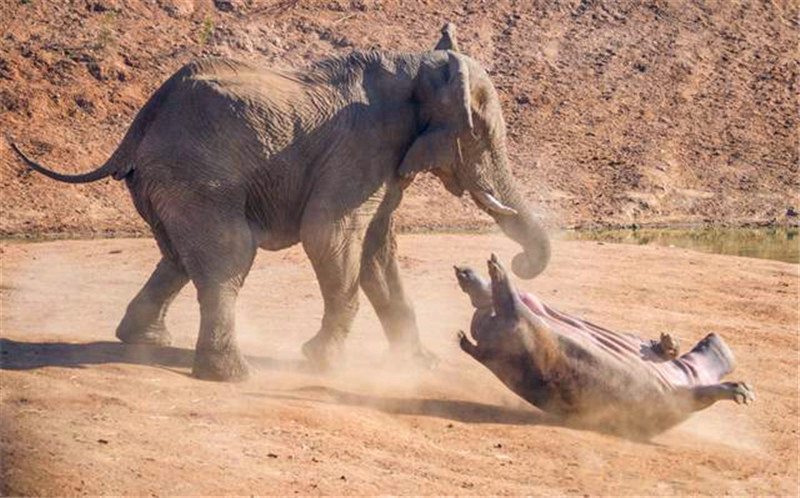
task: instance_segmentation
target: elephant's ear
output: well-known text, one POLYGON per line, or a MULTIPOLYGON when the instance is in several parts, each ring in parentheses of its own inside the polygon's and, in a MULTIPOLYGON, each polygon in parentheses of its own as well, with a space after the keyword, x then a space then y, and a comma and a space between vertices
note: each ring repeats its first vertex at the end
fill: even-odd
POLYGON ((434 49, 435 50, 450 50, 456 52, 460 52, 456 37, 456 28, 453 23, 447 22, 441 29, 441 37, 434 49))
POLYGON ((447 164, 451 164, 456 158, 456 138, 446 127, 434 130, 428 130, 415 140, 407 152, 398 170, 398 174, 405 179, 420 172, 433 170, 447 164))
POLYGON ((415 140, 407 152, 398 170, 398 174, 403 177, 409 177, 421 172, 444 167, 453 164, 459 157, 458 137, 463 131, 473 129, 469 75, 467 65, 461 56, 450 53, 448 59, 447 69, 448 75, 445 85, 432 90, 430 81, 423 81, 422 85, 429 90, 424 92, 420 105, 432 109, 427 127, 415 140))

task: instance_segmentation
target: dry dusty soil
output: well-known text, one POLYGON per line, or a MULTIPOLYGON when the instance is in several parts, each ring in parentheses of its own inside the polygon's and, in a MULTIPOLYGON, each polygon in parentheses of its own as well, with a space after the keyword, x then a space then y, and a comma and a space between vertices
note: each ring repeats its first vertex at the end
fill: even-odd
POLYGON ((507 261, 514 249, 501 236, 489 235, 415 235, 401 237, 402 265, 409 291, 415 301, 424 342, 443 359, 435 371, 422 371, 387 360, 385 342, 373 311, 363 304, 349 342, 349 366, 332 375, 310 373, 299 356, 300 344, 317 330, 322 304, 311 268, 299 249, 260 254, 238 303, 240 341, 255 370, 251 380, 238 384, 202 382, 188 376, 199 318, 191 285, 179 296, 167 321, 176 339, 174 347, 150 351, 116 343, 112 333, 127 303, 159 257, 153 241, 144 239, 5 244, 2 248, 2 369, 0 373, 1 491, 7 494, 398 494, 681 494, 796 495, 798 488, 798 265, 697 253, 671 248, 623 246, 585 242, 555 242, 555 258, 544 276, 522 285, 556 306, 608 326, 656 337, 661 330, 676 333, 687 347, 713 330, 727 339, 739 361, 732 378, 751 382, 759 398, 749 408, 721 402, 647 444, 559 426, 510 393, 489 372, 457 349, 455 330, 468 327, 470 311, 451 274, 452 263, 468 263, 480 268, 492 249, 507 261))
MULTIPOLYGON (((371 49, 399 52, 432 50, 445 20, 457 24, 461 49, 487 69, 498 92, 507 125, 509 162, 522 192, 551 226, 797 223, 800 209, 799 109, 800 103, 799 3, 795 0, 348 0, 4 0, 0 2, 0 133, 11 135, 35 160, 67 174, 92 170, 110 157, 139 109, 162 82, 191 59, 228 56, 268 67, 304 67, 312 61, 371 49)), ((0 139, 0 236, 149 233, 120 182, 106 181, 69 189, 26 169, 0 139)), ((490 217, 477 214, 469 199, 456 199, 429 176, 413 183, 398 213, 397 224, 406 229, 461 229, 489 226, 490 217)))

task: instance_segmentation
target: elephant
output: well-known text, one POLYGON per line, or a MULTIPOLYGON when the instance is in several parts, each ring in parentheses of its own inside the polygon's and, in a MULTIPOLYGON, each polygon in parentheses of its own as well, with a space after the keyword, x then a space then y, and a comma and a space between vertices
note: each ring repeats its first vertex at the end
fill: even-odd
POLYGON ((11 147, 26 165, 52 179, 70 183, 92 182, 107 177, 125 181, 137 211, 150 227, 162 256, 151 276, 128 306, 115 334, 124 343, 166 345, 172 340, 163 320, 172 299, 191 280, 196 288, 201 317, 192 374, 199 379, 234 381, 248 377, 248 366, 236 342, 234 304, 258 249, 279 250, 301 243, 315 271, 325 306, 320 330, 301 347, 304 355, 315 366, 325 370, 341 363, 346 338, 358 308, 358 287, 362 288, 378 316, 392 351, 405 361, 433 364, 437 358, 421 344, 414 310, 405 293, 398 270, 393 216, 406 188, 419 173, 430 172, 456 197, 468 192, 479 208, 489 213, 507 236, 523 246, 512 267, 520 278, 532 278, 545 269, 551 253, 547 234, 521 195, 509 168, 505 124, 498 95, 487 73, 476 61, 456 50, 455 29, 448 22, 434 50, 419 53, 357 52, 316 62, 301 70, 267 69, 245 62, 220 58, 199 60, 186 64, 157 89, 136 116, 116 150, 104 164, 86 174, 60 174, 30 160, 9 138, 11 147))

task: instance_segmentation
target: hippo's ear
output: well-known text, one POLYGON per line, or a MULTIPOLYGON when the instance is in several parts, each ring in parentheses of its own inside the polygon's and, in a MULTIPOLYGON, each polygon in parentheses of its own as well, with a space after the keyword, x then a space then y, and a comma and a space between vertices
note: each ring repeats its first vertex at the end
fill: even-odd
POLYGON ((506 271, 499 261, 495 254, 492 254, 490 259, 487 263, 491 279, 492 295, 492 302, 496 316, 502 319, 513 319, 515 320, 519 318, 518 307, 520 304, 517 291, 514 289, 506 271))

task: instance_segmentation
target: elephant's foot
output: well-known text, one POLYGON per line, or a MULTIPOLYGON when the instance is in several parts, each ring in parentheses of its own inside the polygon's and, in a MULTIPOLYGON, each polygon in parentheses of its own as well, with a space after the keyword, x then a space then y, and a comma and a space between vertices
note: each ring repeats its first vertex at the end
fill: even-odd
POLYGON ((136 344, 162 346, 168 346, 172 344, 172 337, 163 322, 160 322, 143 326, 130 319, 126 316, 119 325, 116 330, 116 337, 126 344, 136 344))
POLYGON ((419 343, 413 346, 409 346, 404 344, 393 345, 390 348, 389 353, 392 361, 406 365, 410 364, 425 369, 433 369, 437 367, 440 361, 438 356, 428 350, 419 343))
POLYGON ((196 350, 195 355, 192 376, 202 380, 237 382, 246 380, 249 376, 249 368, 246 361, 238 349, 223 350, 225 351, 203 350, 196 350))
POLYGON ((319 333, 302 345, 302 353, 310 363, 314 369, 321 371, 330 370, 340 366, 344 363, 344 340, 327 336, 321 336, 319 333))

